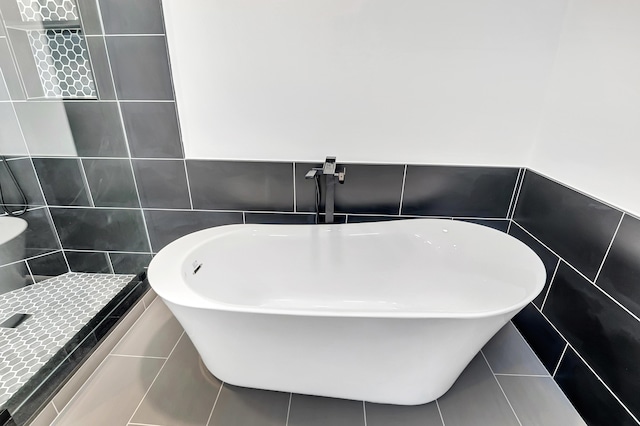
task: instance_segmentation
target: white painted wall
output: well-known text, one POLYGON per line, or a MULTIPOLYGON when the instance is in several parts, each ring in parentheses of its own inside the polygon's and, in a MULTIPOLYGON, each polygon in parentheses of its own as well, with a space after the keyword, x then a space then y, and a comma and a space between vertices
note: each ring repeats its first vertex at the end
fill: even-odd
POLYGON ((170 54, 186 154, 190 158, 321 161, 326 155, 336 155, 340 161, 400 162, 454 164, 523 165, 528 157, 539 122, 545 89, 556 52, 566 0, 164 0, 164 4, 170 54))
POLYGON ((534 150, 528 164, 531 168, 640 216, 640 0, 570 0, 560 44, 544 107, 544 113, 534 150))

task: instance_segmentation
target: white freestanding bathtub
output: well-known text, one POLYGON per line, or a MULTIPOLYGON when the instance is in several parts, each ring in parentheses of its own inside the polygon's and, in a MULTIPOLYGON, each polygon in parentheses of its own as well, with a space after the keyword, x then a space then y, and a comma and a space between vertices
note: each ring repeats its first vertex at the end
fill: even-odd
POLYGON ((163 248, 151 262, 148 272, 149 282, 183 326, 211 373, 226 382, 239 386, 391 404, 413 405, 427 403, 444 394, 485 343, 544 288, 545 268, 534 252, 513 237, 483 226, 458 221, 433 219, 410 220, 340 225, 232 225, 203 230, 183 237, 163 248))

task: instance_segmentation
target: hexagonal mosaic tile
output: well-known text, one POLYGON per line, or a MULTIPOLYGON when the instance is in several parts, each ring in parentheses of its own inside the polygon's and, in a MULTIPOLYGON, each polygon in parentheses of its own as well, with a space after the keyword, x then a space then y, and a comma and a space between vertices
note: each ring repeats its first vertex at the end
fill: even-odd
POLYGON ((32 30, 27 32, 32 51, 42 86, 46 97, 61 98, 78 98, 95 97, 96 93, 94 81, 84 37, 80 29, 64 29, 62 30, 32 30))
POLYGON ((29 318, 15 328, 0 328, 0 407, 92 318, 127 284, 133 279, 134 275, 90 274, 86 273, 68 273, 42 282, 0 295, 0 322, 16 314, 32 314, 29 318))
POLYGON ((27 22, 32 21, 66 21, 79 19, 75 2, 72 0, 17 0, 18 7, 23 21, 27 22))

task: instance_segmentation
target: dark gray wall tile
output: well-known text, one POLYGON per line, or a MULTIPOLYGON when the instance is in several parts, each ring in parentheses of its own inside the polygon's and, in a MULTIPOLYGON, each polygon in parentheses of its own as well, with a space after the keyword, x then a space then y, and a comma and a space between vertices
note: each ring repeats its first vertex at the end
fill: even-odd
POLYGON ((543 310, 546 315, 593 369, 616 394, 636 415, 640 416, 640 380, 640 362, 640 321, 634 318, 563 262, 561 262, 543 310))
POLYGON ((118 96, 119 99, 130 100, 173 100, 173 92, 164 36, 112 36, 107 38, 107 45, 118 96))
POLYGON ((524 231, 516 224, 514 223, 509 230, 509 234, 524 243, 535 252, 542 261, 544 265, 546 273, 546 279, 544 288, 539 295, 535 298, 533 302, 538 308, 542 308, 542 304, 546 295, 559 259, 558 257, 541 244, 524 231))
POLYGON ((140 158, 182 158, 183 156, 177 117, 174 103, 134 102, 121 103, 123 118, 132 156, 140 158))
POLYGON ((164 30, 162 8, 159 0, 138 0, 134 1, 126 0, 99 0, 104 25, 106 34, 163 34, 164 30))
POLYGON ((598 201, 528 170, 525 176, 514 217, 517 222, 590 279, 594 279, 603 259, 621 217, 622 213, 598 201))
MULTIPOLYGON (((345 213, 392 214, 398 214, 399 212, 404 166, 398 165, 339 164, 346 167, 346 179, 344 184, 336 184, 335 193, 335 211, 345 213)), ((298 211, 315 211, 315 184, 313 179, 304 179, 305 174, 313 167, 321 166, 321 164, 305 163, 296 163, 296 199, 298 211)), ((324 178, 320 178, 321 192, 321 211, 324 211, 324 205, 326 189, 324 183, 324 178)))
POLYGON ((230 224, 238 224, 242 223, 242 213, 187 211, 145 210, 144 212, 150 236, 153 252, 157 252, 163 247, 180 237, 196 231, 212 227, 230 224))
POLYGON ((315 224, 315 214, 294 214, 272 213, 245 213, 245 223, 256 224, 315 224))
MULTIPOLYGON (((22 288, 33 283, 25 262, 20 262, 0 267, 0 294, 2 294, 22 288)), ((0 318, 1 322, 6 318, 0 318)))
POLYGON ((554 378, 573 405, 586 422, 590 425, 638 426, 634 420, 582 361, 571 348, 568 348, 554 378))
POLYGON ((193 205, 197 209, 209 209, 293 211, 293 174, 292 163, 223 161, 189 160, 187 165, 193 205))
MULTIPOLYGON (((13 173, 18 184, 22 190, 27 200, 28 206, 39 206, 44 205, 44 201, 33 167, 31 160, 27 158, 9 160, 7 163, 13 173)), ((0 164, 0 184, 2 188, 4 199, 7 204, 20 204, 23 202, 21 197, 7 171, 3 164, 0 164)))
POLYGON ((98 157, 104 156, 109 157, 128 157, 124 136, 124 134, 116 102, 74 101, 69 101, 64 103, 69 124, 79 156, 98 157))
POLYGON ((141 210, 73 208, 51 208, 51 213, 64 249, 71 249, 105 251, 150 252, 145 231, 141 210))
POLYGON ((158 208, 177 208, 190 209, 190 202, 184 163, 183 160, 133 160, 133 166, 140 195, 140 199, 143 207, 158 208))
POLYGON ((99 98, 102 100, 112 100, 116 98, 114 85, 106 49, 105 38, 101 36, 92 36, 90 37, 86 37, 86 41, 91 61, 94 77, 94 82, 97 88, 99 98))
POLYGON ((415 215, 454 216, 486 218, 506 218, 513 193, 518 173, 518 168, 496 167, 429 166, 408 166, 406 175, 402 210, 402 214, 415 215))
POLYGON ((102 34, 102 26, 100 20, 100 16, 97 3, 97 0, 75 0, 80 13, 84 35, 97 35, 102 34))
POLYGON ((21 17, 18 5, 16 1, 12 0, 0 0, 0 11, 2 12, 3 18, 5 23, 13 23, 21 21, 21 17))
POLYGON ((398 220, 413 219, 409 217, 397 216, 374 216, 376 215, 368 216, 364 216, 349 214, 348 217, 348 223, 352 223, 375 222, 395 220, 398 220))
POLYGON ((20 217, 28 222, 28 226, 25 232, 26 238, 26 249, 27 257, 38 255, 43 253, 61 249, 56 237, 54 228, 46 208, 39 208, 37 209, 28 211, 20 217))
POLYGON ((526 169, 520 168, 518 172, 518 176, 516 182, 514 195, 509 207, 508 218, 511 219, 515 211, 515 207, 517 206, 517 200, 525 174, 526 169))
POLYGON ((59 251, 29 260, 27 262, 35 280, 38 282, 68 272, 68 267, 61 251, 59 251))
POLYGON ((563 351, 566 345, 566 341, 562 337, 543 316, 533 304, 529 304, 512 319, 513 324, 515 325, 541 361, 547 370, 552 374, 557 366, 563 351))
POLYGON ((42 101, 18 102, 13 104, 15 108, 30 154, 34 156, 77 156, 76 142, 70 128, 68 115, 63 102, 58 100, 42 101), (52 135, 55 135, 55 143, 52 143, 52 135))
POLYGON ((596 283, 600 287, 635 314, 640 316, 640 220, 626 215, 621 224, 596 283))
POLYGON ((152 255, 150 254, 113 253, 109 253, 114 272, 117 274, 136 274, 144 271, 148 266, 152 259, 152 255))
POLYGON ((20 79, 9 48, 8 41, 5 37, 0 40, 0 68, 4 76, 8 90, 12 99, 17 100, 22 100, 26 98, 20 79))
POLYGON ((93 200, 96 206, 103 207, 138 207, 139 204, 131 166, 129 160, 111 159, 85 159, 81 161, 84 167, 87 179, 93 200))
POLYGON ((21 131, 17 117, 10 102, 0 103, 0 153, 8 155, 24 155, 29 154, 23 137, 21 131))
POLYGON ((456 220, 460 220, 485 226, 495 229, 502 232, 506 232, 509 224, 509 220, 505 219, 479 219, 467 218, 461 219, 453 218, 456 220))
POLYGON ((60 158, 34 158, 33 161, 47 201, 49 205, 68 206, 89 206, 90 202, 88 197, 78 159, 60 158))
POLYGON ((7 29, 7 35, 13 49, 15 63, 18 67, 23 84, 29 98, 36 98, 44 96, 44 92, 34 58, 31 46, 28 37, 27 32, 23 30, 11 29, 7 29))
POLYGON ((84 252, 64 251, 69 264, 70 270, 73 272, 100 273, 112 273, 106 253, 96 252, 84 252))

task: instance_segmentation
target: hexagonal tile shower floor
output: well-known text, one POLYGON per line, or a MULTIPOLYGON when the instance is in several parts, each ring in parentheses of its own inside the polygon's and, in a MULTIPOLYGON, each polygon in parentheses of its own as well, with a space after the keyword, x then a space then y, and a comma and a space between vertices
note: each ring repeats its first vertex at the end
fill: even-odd
POLYGON ((133 278, 133 275, 90 274, 86 273, 68 273, 45 281, 0 295, 0 322, 6 327, 0 327, 0 407, 43 365, 133 278), (21 321, 12 321, 16 317, 21 321))

